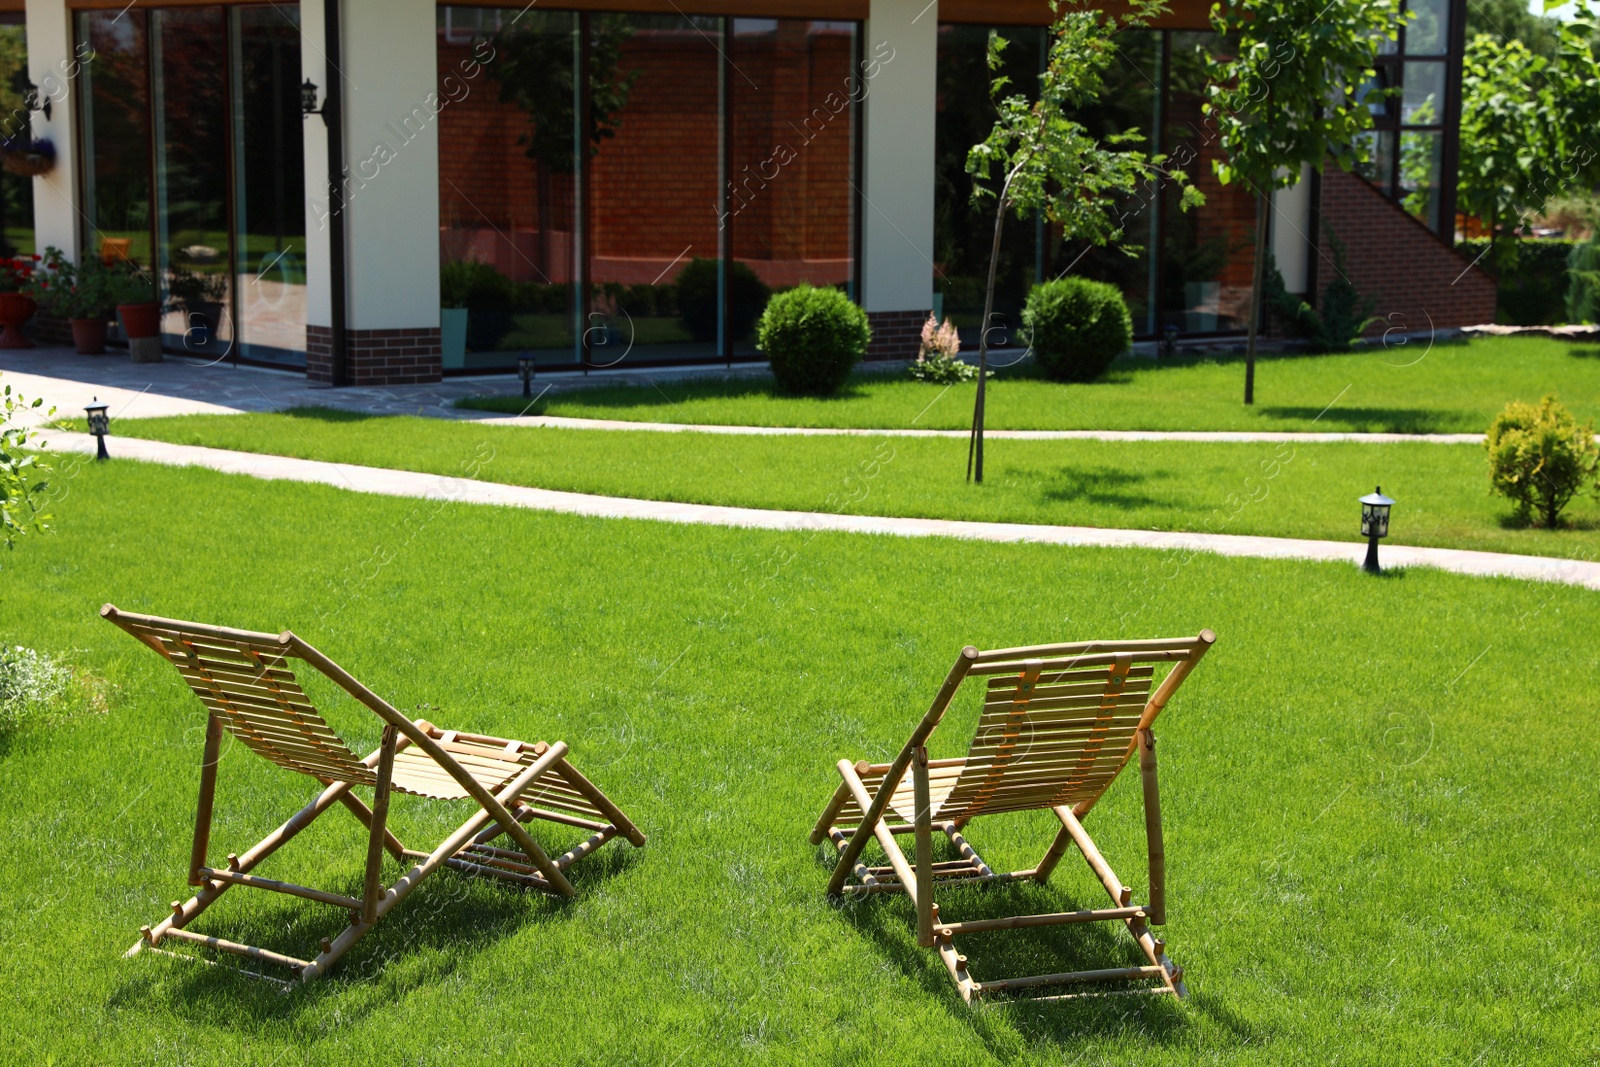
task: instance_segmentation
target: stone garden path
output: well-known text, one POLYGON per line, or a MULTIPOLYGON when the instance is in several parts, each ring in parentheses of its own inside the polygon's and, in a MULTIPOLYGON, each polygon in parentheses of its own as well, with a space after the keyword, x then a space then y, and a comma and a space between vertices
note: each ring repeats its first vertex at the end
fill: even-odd
MULTIPOLYGON (((430 474, 316 461, 119 437, 113 440, 116 461, 135 460, 178 466, 194 466, 266 479, 322 484, 356 492, 454 502, 515 507, 585 516, 790 531, 826 531, 903 536, 938 536, 994 542, 1017 542, 1077 546, 1134 547, 1166 551, 1179 559, 1196 552, 1246 557, 1299 559, 1357 564, 1364 556, 1364 544, 1249 536, 926 519, 772 510, 642 500, 539 489, 430 474)), ((1600 590, 1600 563, 1462 550, 1385 545, 1382 556, 1388 567, 1428 567, 1475 576, 1502 576, 1569 584, 1600 590)), ((93 455, 96 441, 90 435, 51 431, 44 437, 52 451, 93 455)))

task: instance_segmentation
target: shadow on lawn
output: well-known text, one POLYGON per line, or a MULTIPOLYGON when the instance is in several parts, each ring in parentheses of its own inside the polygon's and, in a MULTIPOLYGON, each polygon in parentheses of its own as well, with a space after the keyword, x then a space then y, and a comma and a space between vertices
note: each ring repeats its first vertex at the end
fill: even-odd
POLYGON ((278 413, 288 419, 304 419, 327 423, 355 423, 383 417, 365 412, 318 406, 302 406, 285 409, 278 413))
POLYGON ((1042 473, 1045 479, 1040 495, 1042 499, 1054 502, 1085 503, 1125 508, 1155 506, 1171 502, 1136 490, 1155 479, 1171 478, 1170 473, 1162 471, 1130 470, 1107 466, 1078 466, 1064 465, 1048 472, 1014 472, 1031 482, 1042 473))
MULTIPOLYGON (((1173 1045, 1185 1040, 1195 1011, 1204 1014, 1241 1045, 1260 1038, 1252 1026, 1225 1005, 1204 994, 1193 994, 1182 1004, 1167 996, 1091 996, 1059 1001, 998 997, 970 1007, 961 1001, 937 952, 915 944, 915 914, 905 896, 848 899, 839 909, 842 919, 875 942, 877 949, 944 1006, 952 1016, 971 1028, 997 1056, 1014 1047, 1013 1033, 1033 1042, 1044 1040, 1065 1046, 1088 1035, 1125 1035, 1132 1029, 1159 1046, 1173 1045)), ((1062 971, 1141 965, 1148 962, 1120 922, 1031 928, 972 935, 962 939, 960 950, 968 956, 971 974, 980 981, 1062 971)), ((967 920, 1105 906, 1104 900, 1080 900, 1064 889, 1029 882, 948 890, 941 893, 941 910, 945 918, 967 920)), ((1052 992, 1073 993, 1094 988, 1068 985, 1052 992)))
POLYGON ((1456 431, 1462 419, 1470 419, 1474 413, 1466 411, 1453 412, 1413 408, 1348 407, 1320 408, 1304 406, 1263 406, 1257 410, 1267 419, 1317 421, 1317 429, 1327 432, 1433 433, 1456 431))
MULTIPOLYGON (((500 881, 443 870, 433 875, 341 959, 327 975, 303 985, 284 969, 215 952, 204 957, 220 961, 217 966, 175 960, 161 955, 141 954, 145 964, 109 998, 109 1008, 148 1008, 159 999, 168 1012, 207 1026, 225 1025, 238 1032, 255 1032, 336 1000, 341 1023, 356 1022, 419 989, 437 985, 465 967, 480 952, 514 936, 538 936, 533 928, 564 921, 570 908, 639 861, 635 849, 616 848, 599 851, 574 870, 573 881, 579 896, 569 901, 500 881), (245 970, 285 980, 288 984, 251 977, 245 970)), ((278 900, 240 915, 234 889, 191 926, 197 931, 275 949, 305 958, 315 955, 318 938, 336 936, 344 925, 322 905, 278 900)), ((358 878, 334 890, 360 895, 358 878)), ((173 951, 191 955, 193 946, 168 942, 173 951)), ((399 868, 390 863, 385 866, 385 879, 392 879, 399 868)))

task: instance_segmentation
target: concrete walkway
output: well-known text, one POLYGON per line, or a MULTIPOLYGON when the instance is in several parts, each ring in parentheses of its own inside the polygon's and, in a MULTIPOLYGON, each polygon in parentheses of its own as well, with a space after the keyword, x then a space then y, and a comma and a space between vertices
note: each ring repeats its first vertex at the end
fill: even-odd
MULTIPOLYGON (((323 406, 381 415, 412 414, 479 423, 486 426, 767 436, 880 436, 965 439, 969 431, 908 428, 807 428, 647 422, 543 416, 510 416, 453 408, 455 398, 484 392, 491 384, 504 385, 504 379, 454 379, 435 385, 336 390, 307 383, 302 376, 248 367, 194 367, 175 361, 139 366, 111 356, 62 358, 52 350, 0 354, 0 382, 30 399, 41 398, 62 417, 81 417, 84 406, 94 400, 108 404, 111 419, 278 411, 299 406, 323 406)), ((1320 442, 1478 444, 1482 434, 1405 434, 1383 433, 1240 431, 987 430, 989 439, 1016 440, 1186 441, 1191 442, 1320 442)), ((574 374, 566 386, 598 383, 574 374)), ((676 373, 707 373, 706 368, 684 368, 676 373)))
MULTIPOLYGON (((1178 553, 1206 552, 1220 555, 1359 563, 1366 549, 1363 544, 1264 537, 830 514, 663 502, 546 490, 437 475, 172 444, 131 438, 113 440, 116 461, 136 460, 179 466, 196 466, 231 474, 319 484, 370 494, 514 507, 594 517, 672 522, 787 531, 831 531, 916 537, 939 536, 995 542, 1018 542, 1078 546, 1136 547, 1178 553)), ((1382 553, 1388 567, 1428 567, 1475 576, 1503 576, 1569 584, 1600 590, 1600 563, 1460 550, 1386 545, 1382 553)), ((51 450, 92 455, 96 442, 87 434, 52 432, 45 437, 51 450)))
MULTIPOLYGON (((988 430, 984 433, 987 439, 1026 440, 1059 440, 1317 443, 1321 442, 1479 444, 1485 439, 1482 433, 1435 434, 1257 431, 1143 431, 1115 430, 988 430)), ((970 431, 906 428, 839 428, 771 427, 709 424, 686 424, 547 416, 493 417, 480 420, 484 425, 502 427, 533 427, 611 431, 684 432, 730 435, 779 436, 878 436, 966 439, 970 431)))

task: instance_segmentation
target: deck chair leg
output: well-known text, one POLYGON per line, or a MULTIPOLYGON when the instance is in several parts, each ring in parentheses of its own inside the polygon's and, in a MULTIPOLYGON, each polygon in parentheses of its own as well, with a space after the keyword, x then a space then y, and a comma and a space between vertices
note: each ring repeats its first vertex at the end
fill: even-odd
POLYGON ((1147 834, 1147 849, 1149 872, 1149 901, 1147 910, 1149 924, 1159 926, 1165 923, 1164 852, 1154 735, 1146 728, 1138 732, 1145 821, 1147 834))
POLYGON ((914 812, 916 883, 915 899, 917 918, 918 943, 923 947, 932 947, 935 943, 933 930, 934 916, 933 896, 935 883, 932 854, 932 818, 927 748, 918 745, 913 757, 914 812))
POLYGON ((643 847, 648 839, 629 818, 597 787, 564 758, 554 764, 555 772, 573 788, 589 800, 634 847, 643 847))
POLYGON ((383 891, 381 875, 396 742, 398 733, 393 724, 385 726, 382 735, 371 819, 369 827, 369 841, 364 884, 362 921, 369 925, 375 923, 377 903, 383 891))
MULTIPOLYGON (((870 831, 885 852, 889 863, 907 894, 920 909, 921 901, 918 879, 887 825, 880 817, 870 826, 870 831)), ((841 774, 861 810, 866 813, 871 814, 872 801, 854 766, 848 760, 841 760, 838 766, 841 774)), ((842 852, 834 876, 841 883, 854 870, 856 861, 864 844, 864 836, 860 827, 842 852)), ((893 789, 893 783, 887 778, 881 789, 893 789)))
MULTIPOLYGON (((1119 906, 1127 906, 1131 899, 1131 890, 1122 884, 1072 811, 1063 805, 1053 809, 1090 867, 1099 878, 1114 902, 1119 906)), ((1181 980, 1182 971, 1164 953, 1164 947, 1158 943, 1142 918, 1131 917, 1124 920, 1131 934, 1153 966, 1160 969, 1160 977, 1169 991, 1180 997, 1187 995, 1181 980)))
MULTIPOLYGON (((336 782, 327 786, 320 795, 242 855, 232 869, 242 873, 247 873, 294 837, 338 800, 340 796, 352 787, 347 782, 336 782)), ((173 928, 183 928, 219 898, 234 883, 228 882, 210 882, 160 922, 141 931, 141 939, 130 948, 127 955, 134 955, 147 945, 154 946, 173 928)))
POLYGON ((200 886, 206 883, 199 871, 208 865, 206 861, 213 812, 215 790, 223 731, 223 727, 216 714, 208 714, 202 762, 201 780, 197 803, 196 821, 188 877, 188 885, 200 886))

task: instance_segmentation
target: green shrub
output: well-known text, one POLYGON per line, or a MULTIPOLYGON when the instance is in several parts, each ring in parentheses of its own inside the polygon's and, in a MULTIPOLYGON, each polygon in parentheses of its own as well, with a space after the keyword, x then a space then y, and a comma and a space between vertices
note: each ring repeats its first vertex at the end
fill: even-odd
POLYGON ((443 263, 440 268, 440 299, 442 308, 465 308, 472 277, 474 264, 461 261, 443 263))
POLYGON ((864 356, 871 334, 866 313, 839 290, 802 285, 772 297, 758 326, 758 348, 769 357, 773 373, 782 391, 799 394, 828 395, 839 391, 857 362, 864 356))
MULTIPOLYGON (((718 302, 719 260, 695 257, 680 271, 675 280, 677 308, 686 328, 697 341, 715 341, 718 336, 718 302)), ((737 341, 748 335, 770 297, 770 290, 748 266, 732 260, 728 265, 728 291, 730 340, 737 341)))
POLYGON ((1593 240, 1573 246, 1568 258, 1568 288, 1566 296, 1567 320, 1572 323, 1591 323, 1600 322, 1600 235, 1593 240))
POLYGON ((0 736, 29 724, 47 725, 63 721, 79 712, 104 712, 105 704, 102 684, 91 675, 62 663, 50 655, 21 646, 0 646, 0 736))
POLYGON ((1486 238, 1460 241, 1455 248, 1464 258, 1464 263, 1475 261, 1497 279, 1497 321, 1504 324, 1521 325, 1546 325, 1559 323, 1566 317, 1565 296, 1568 290, 1568 258, 1577 242, 1559 238, 1501 239, 1499 246, 1479 260, 1489 243, 1486 238))
POLYGON ((1371 315, 1377 303, 1375 298, 1362 298, 1347 276, 1344 244, 1330 232, 1329 239, 1334 255, 1334 273, 1323 293, 1320 308, 1314 308, 1297 295, 1288 293, 1271 252, 1267 253, 1264 275, 1265 279, 1264 302, 1289 336, 1307 341, 1307 351, 1315 353, 1337 353, 1350 351, 1367 327, 1376 321, 1371 315))
POLYGON ((1568 410, 1552 395, 1546 396, 1538 406, 1514 400, 1491 423, 1484 443, 1488 452, 1491 491, 1513 500, 1518 516, 1525 520, 1535 513, 1541 526, 1556 527, 1560 512, 1579 492, 1600 492, 1595 476, 1600 469, 1600 447, 1595 442, 1592 424, 1580 426, 1568 410))
POLYGON ((1034 286, 1028 296, 1022 319, 1030 334, 1035 359, 1045 375, 1054 381, 1087 382, 1099 378, 1132 343, 1132 319, 1120 291, 1110 284, 1070 275, 1034 286))

